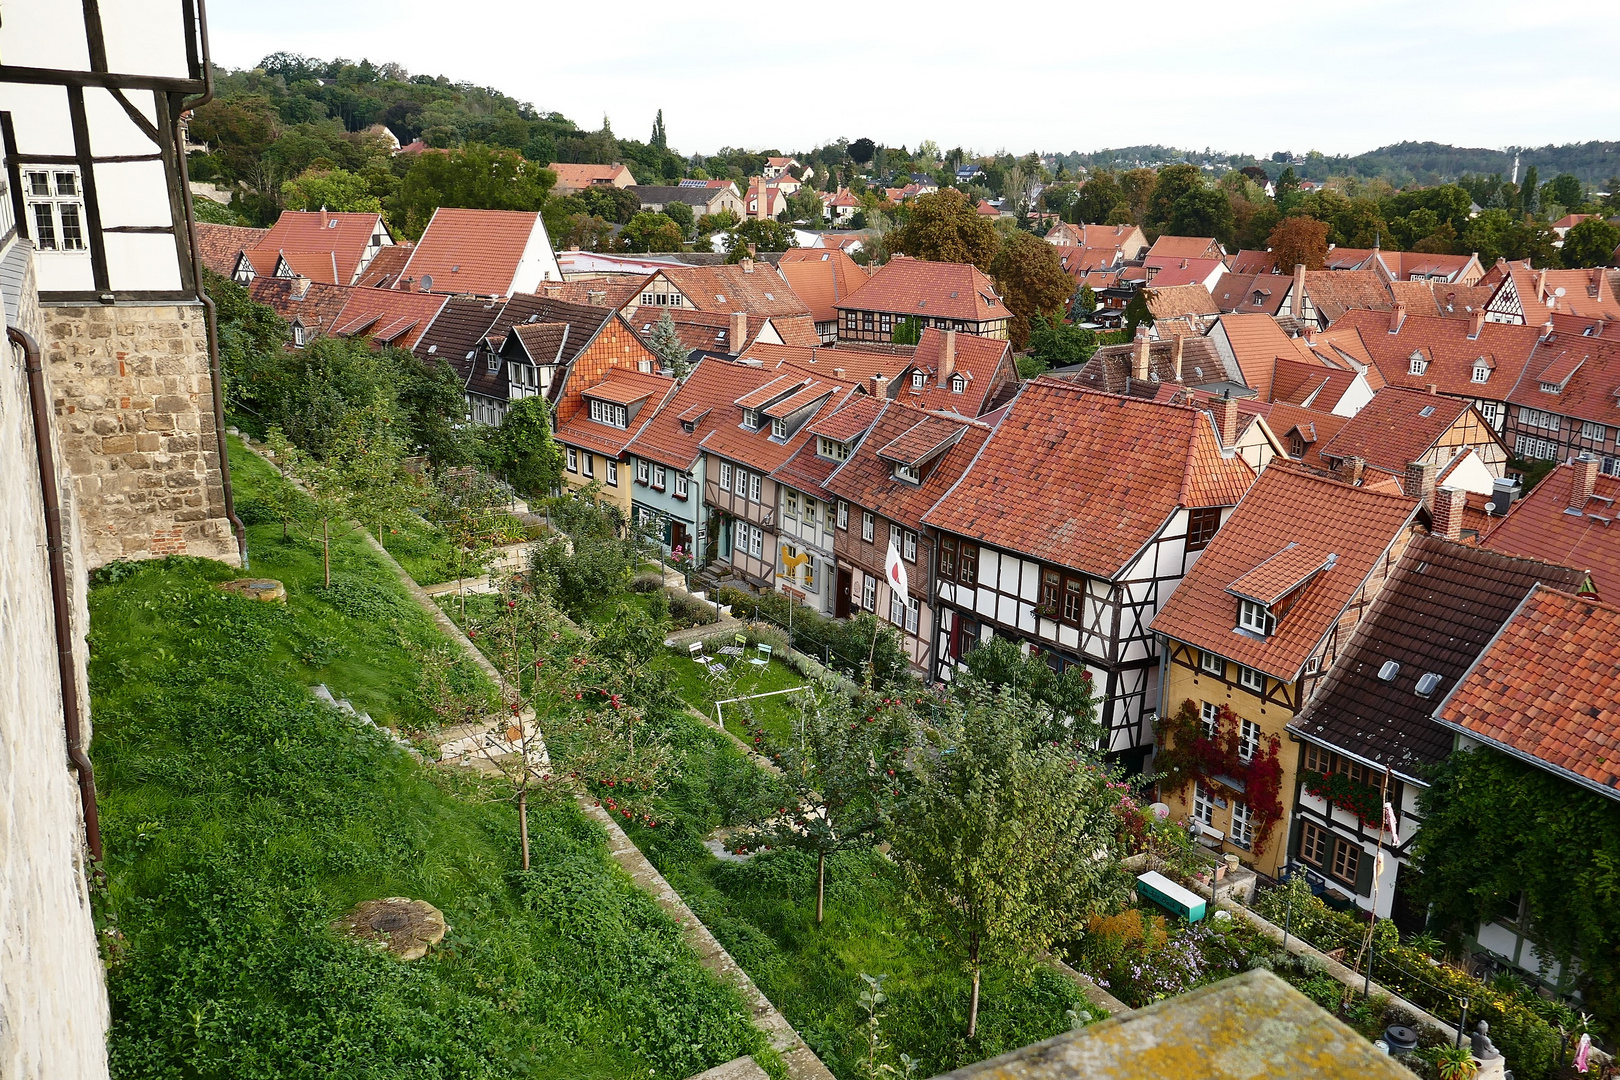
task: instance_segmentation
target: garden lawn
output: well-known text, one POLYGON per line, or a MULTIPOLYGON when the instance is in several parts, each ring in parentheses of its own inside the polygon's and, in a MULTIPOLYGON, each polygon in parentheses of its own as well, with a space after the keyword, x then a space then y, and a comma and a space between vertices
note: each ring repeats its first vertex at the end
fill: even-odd
POLYGON ((478 567, 470 567, 458 561, 456 550, 441 530, 413 513, 394 525, 385 529, 382 537, 383 545, 389 553, 419 585, 427 586, 456 580, 459 575, 474 580, 481 575, 478 567))
MULTIPOLYGON (((785 743, 793 737, 793 723, 801 714, 800 700, 822 692, 818 689, 807 689, 794 693, 772 693, 809 685, 781 660, 773 659, 764 667, 748 663, 746 658, 727 657, 726 676, 719 683, 709 677, 682 647, 669 654, 665 662, 675 688, 682 700, 706 717, 714 717, 716 701, 727 700, 719 709, 725 728, 746 741, 753 739, 756 729, 764 729, 766 741, 785 743), (730 700, 768 693, 773 695, 738 701, 730 700)), ((749 655, 758 657, 757 651, 750 649, 749 655)))
MULTIPOLYGON (((428 726, 416 689, 423 656, 447 647, 430 621, 355 533, 335 545, 332 590, 322 589, 320 547, 266 524, 249 530, 253 573, 282 579, 289 593, 286 605, 239 600, 213 588, 236 572, 215 562, 185 558, 104 568, 91 595, 91 685, 108 882, 95 901, 106 948, 112 1017, 109 1047, 114 1077, 568 1077, 684 1077, 751 1051, 781 1073, 739 996, 703 969, 670 920, 609 861, 602 832, 568 802, 531 810, 534 870, 519 872, 516 815, 485 780, 419 763, 386 736, 312 700, 308 687, 320 680, 378 720, 408 729, 428 726), (389 896, 422 898, 443 910, 451 932, 427 958, 408 964, 331 932, 330 924, 359 900, 389 896)), ((236 446, 233 477, 244 498, 280 477, 236 446)))

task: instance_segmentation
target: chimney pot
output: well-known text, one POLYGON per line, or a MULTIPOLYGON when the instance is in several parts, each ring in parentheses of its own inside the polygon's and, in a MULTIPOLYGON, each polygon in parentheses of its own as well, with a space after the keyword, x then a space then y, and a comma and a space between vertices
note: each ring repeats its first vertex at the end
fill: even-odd
POLYGON ((1570 508, 1584 510, 1586 502, 1594 492, 1599 469, 1599 459, 1593 454, 1583 454, 1573 460, 1574 479, 1570 497, 1570 508))
POLYGON ((1466 492, 1462 489, 1450 486, 1441 488, 1434 493, 1431 519, 1433 533, 1446 539, 1456 541, 1461 540, 1461 531, 1466 500, 1466 492))
POLYGON ((1419 498, 1427 505, 1432 503, 1435 487, 1437 468, 1436 463, 1431 461, 1415 461, 1408 464, 1404 486, 1405 492, 1409 497, 1419 498))
POLYGON ((945 381, 954 373, 956 364, 956 329, 950 329, 945 331, 938 377, 941 382, 945 381))
POLYGON ((748 318, 746 312, 733 312, 730 316, 730 334, 729 343, 734 354, 742 352, 747 340, 747 334, 748 318))
POLYGON ((1353 485, 1360 485, 1363 478, 1366 463, 1364 459, 1358 456, 1349 456, 1341 460, 1336 471, 1339 479, 1353 485))

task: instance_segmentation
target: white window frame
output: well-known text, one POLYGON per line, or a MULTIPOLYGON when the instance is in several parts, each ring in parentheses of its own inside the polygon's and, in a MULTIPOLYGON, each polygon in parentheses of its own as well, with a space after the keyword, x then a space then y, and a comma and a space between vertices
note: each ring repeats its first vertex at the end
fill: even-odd
POLYGON ((749 501, 756 503, 761 502, 761 491, 762 477, 760 473, 754 472, 749 473, 749 501))
POLYGON ((902 534, 901 552, 903 560, 914 563, 917 559, 918 537, 916 533, 910 530, 904 530, 902 534))
POLYGON ((618 486, 618 462, 614 459, 610 458, 606 458, 606 480, 609 486, 618 486))
POLYGON ((644 459, 638 459, 636 465, 636 480, 643 485, 648 485, 650 482, 650 469, 649 462, 644 459))
POLYGON ((1220 655, 1204 650, 1200 650, 1199 661, 1199 669, 1202 673, 1211 674, 1224 679, 1226 662, 1220 655))
POLYGON ((1258 750, 1260 741, 1261 730, 1258 724, 1246 718, 1240 718, 1239 727, 1239 743, 1238 748, 1239 758, 1245 762, 1250 761, 1258 750))
POLYGON ((1201 781, 1195 783, 1193 803, 1193 815, 1196 820, 1206 826, 1213 828, 1214 811, 1215 807, 1213 796, 1201 781))
POLYGON ((1471 381, 1476 384, 1483 384, 1487 382, 1489 378, 1491 369, 1483 365, 1477 365, 1473 367, 1471 375, 1471 381))
POLYGON ((754 409, 744 409, 743 422, 744 426, 752 430, 756 430, 760 427, 758 410, 754 409))
POLYGON ((773 439, 785 440, 788 436, 787 420, 784 418, 772 418, 771 425, 771 435, 773 439))
POLYGON ((1231 801, 1231 825, 1227 839, 1236 846, 1251 850, 1254 840, 1252 815, 1245 802, 1235 800, 1231 801))
POLYGON ((830 460, 842 461, 847 460, 849 451, 848 444, 825 436, 818 436, 817 456, 830 460))
POLYGON ((1557 460, 1562 452, 1557 441, 1518 433, 1515 438, 1514 455, 1523 458, 1533 458, 1543 460, 1557 460))
POLYGON ((870 575, 863 575, 862 604, 863 609, 869 612, 875 611, 876 593, 876 579, 870 575))
POLYGON ((578 472, 578 451, 573 447, 566 447, 566 467, 569 472, 578 472))
POLYGON ((913 484, 920 484, 920 474, 914 466, 908 464, 896 463, 894 467, 894 476, 898 479, 913 484))
POLYGON ((921 371, 913 371, 911 378, 911 389, 919 391, 926 389, 926 374, 921 371))
POLYGON ((1251 600, 1243 599, 1240 603, 1238 624, 1240 628, 1268 637, 1275 632, 1275 620, 1267 606, 1251 600))
POLYGON ((1409 361, 1409 375, 1420 376, 1425 374, 1429 362, 1421 357, 1412 357, 1409 361))
POLYGON ((888 618, 890 623, 898 627, 904 627, 905 622, 906 608, 904 600, 897 590, 891 588, 889 600, 889 611, 888 618))
POLYGON ((763 552, 763 531, 757 526, 752 526, 749 538, 749 554, 756 558, 762 558, 763 552))
POLYGON ((784 494, 784 515, 797 518, 799 515, 799 503, 798 492, 791 489, 785 489, 784 494))
POLYGON ((666 484, 666 468, 661 464, 654 464, 652 474, 652 487, 656 490, 664 491, 666 484))
POLYGON ((1607 441, 1607 430, 1604 424, 1587 421, 1581 423, 1580 435, 1582 439, 1593 440, 1601 443, 1607 441))
POLYGON ((863 511, 862 516, 861 535, 863 541, 870 543, 874 542, 875 534, 875 519, 873 514, 869 511, 863 511))
POLYGON ((581 471, 582 475, 588 478, 594 478, 594 455, 588 451, 583 453, 581 464, 581 471))
POLYGON ((843 500, 838 500, 836 510, 836 527, 841 530, 847 530, 849 521, 849 506, 847 502, 843 500))
POLYGON ((818 591, 814 557, 813 556, 803 564, 802 586, 806 592, 814 593, 818 591))
POLYGON ((22 185, 30 239, 40 251, 66 252, 86 251, 89 225, 84 211, 82 178, 76 166, 52 166, 47 168, 30 168, 22 171, 22 185), (70 179, 71 190, 63 194, 63 177, 70 179), (70 225, 75 237, 69 238, 70 225), (48 227, 50 236, 44 235, 48 227), (42 189, 35 186, 42 182, 42 189))
POLYGON ((952 376, 950 384, 952 394, 961 394, 965 392, 966 381, 962 375, 958 374, 952 376))
POLYGON ((1245 689, 1259 693, 1263 693, 1265 686, 1265 678, 1264 674, 1255 669, 1239 665, 1238 684, 1245 689))
POLYGON ((920 603, 918 599, 908 596, 905 620, 905 630, 914 635, 918 632, 920 621, 920 603))
POLYGON ((1206 738, 1214 738, 1218 731, 1218 722, 1221 705, 1217 702, 1203 701, 1200 708, 1200 724, 1206 738))
POLYGON ((689 478, 687 474, 678 472, 675 478, 675 482, 674 493, 676 497, 684 499, 688 497, 689 491, 689 478))
POLYGON ((292 339, 295 348, 303 348, 307 343, 307 331, 304 325, 300 322, 294 322, 292 326, 292 339))
POLYGON ((733 470, 732 466, 729 462, 721 461, 719 468, 719 486, 721 490, 730 492, 732 489, 732 476, 733 470))
POLYGON ((1559 415, 1547 411, 1523 407, 1519 408, 1519 422, 1525 426, 1539 428, 1555 433, 1560 431, 1561 419, 1559 415))

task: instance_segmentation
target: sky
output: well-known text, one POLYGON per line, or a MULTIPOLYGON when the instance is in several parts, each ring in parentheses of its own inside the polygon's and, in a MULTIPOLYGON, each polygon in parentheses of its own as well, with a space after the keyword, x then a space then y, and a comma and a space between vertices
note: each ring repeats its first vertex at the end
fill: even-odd
POLYGON ((206 0, 214 62, 247 68, 274 51, 399 63, 411 71, 487 85, 594 130, 605 114, 620 137, 646 139, 661 107, 672 148, 684 154, 713 152, 723 146, 802 151, 842 136, 911 147, 926 139, 979 152, 1082 151, 1145 144, 1266 156, 1278 150, 1356 153, 1408 139, 1497 148, 1620 138, 1620 67, 1611 57, 1620 33, 1620 5, 1608 0, 1571 0, 1547 9, 1499 0, 1447 5, 1371 0, 1249 8, 1184 0, 1083 4, 1031 0, 1000 4, 695 5, 531 0, 274 0, 206 0))

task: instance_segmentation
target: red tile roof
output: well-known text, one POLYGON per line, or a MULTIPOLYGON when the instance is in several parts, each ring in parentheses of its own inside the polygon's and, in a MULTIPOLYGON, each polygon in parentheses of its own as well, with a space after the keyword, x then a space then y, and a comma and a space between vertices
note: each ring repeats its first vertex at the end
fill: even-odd
POLYGON ((1277 270, 1275 259, 1269 250, 1259 250, 1243 249, 1231 258, 1229 269, 1233 275, 1275 275, 1277 270))
POLYGON ((1620 427, 1620 333, 1613 338, 1589 337, 1555 331, 1546 341, 1537 344, 1519 382, 1506 397, 1509 402, 1614 427, 1620 427), (1560 387, 1557 393, 1542 390, 1543 385, 1560 387))
POLYGON ((1164 235, 1155 240, 1148 252, 1148 259, 1210 259, 1223 260, 1223 255, 1220 245, 1213 237, 1188 237, 1164 235))
POLYGON ((1319 343, 1369 355, 1387 384, 1420 389, 1433 382, 1441 393, 1470 399, 1483 398, 1504 399, 1520 378, 1535 346, 1540 328, 1484 322, 1476 339, 1468 339, 1472 321, 1407 314, 1396 333, 1390 333, 1391 315, 1377 311, 1353 310, 1316 338, 1319 343), (1485 356, 1495 367, 1486 384, 1474 383, 1471 375, 1477 359, 1485 356), (1427 363, 1423 374, 1411 374, 1411 363, 1414 352, 1427 363))
POLYGON ((672 381, 669 377, 620 368, 610 368, 601 382, 582 391, 583 396, 613 403, 626 405, 645 400, 654 395, 661 395, 669 389, 672 381))
POLYGON ((604 165, 567 163, 554 163, 546 167, 558 176, 555 186, 558 193, 565 194, 598 185, 626 186, 636 183, 628 168, 621 164, 604 165), (617 184, 622 179, 626 184, 617 184))
POLYGON ((1240 273, 1235 269, 1221 276, 1212 291, 1212 300, 1219 311, 1237 313, 1261 313, 1274 316, 1281 313, 1281 306, 1293 283, 1292 277, 1267 273, 1240 273))
POLYGON ((958 332, 954 334, 955 359, 952 373, 964 376, 964 390, 959 394, 952 391, 950 377, 941 377, 947 333, 930 326, 922 332, 916 351, 900 374, 900 383, 893 396, 916 406, 976 417, 1003 402, 1003 391, 1018 379, 1009 341, 958 332), (921 370, 925 374, 924 389, 914 389, 908 372, 921 370))
POLYGON ((1202 283, 1202 277, 1193 283, 1174 285, 1168 283, 1161 285, 1156 277, 1153 283, 1144 290, 1144 297, 1150 311, 1155 319, 1167 319, 1190 315, 1215 315, 1220 311, 1209 291, 1202 283))
MULTIPOLYGON (((1510 265, 1507 270, 1527 324, 1537 328, 1546 323, 1553 313, 1573 314, 1581 317, 1620 320, 1620 298, 1616 297, 1602 268, 1553 270, 1536 270, 1510 265)), ((1504 291, 1508 286, 1505 280, 1498 288, 1504 291)))
MULTIPOLYGON (((381 219, 379 214, 367 213, 285 210, 260 241, 259 250, 298 252, 328 251, 335 254, 337 283, 347 285, 354 281, 360 264, 373 235, 381 231, 381 219)), ((255 258, 254 265, 257 272, 268 273, 274 265, 261 267, 255 258)))
POLYGON ((1324 411, 1330 413, 1356 381, 1358 372, 1342 368, 1334 368, 1280 357, 1276 359, 1271 388, 1272 402, 1281 402, 1324 411))
POLYGON ((1305 278, 1305 293, 1320 316, 1324 316, 1331 323, 1336 323, 1348 311, 1362 309, 1378 311, 1391 311, 1394 305, 1388 284, 1380 274, 1373 270, 1306 271, 1305 278))
POLYGON ((554 437, 560 442, 619 458, 642 429, 648 425, 679 384, 672 378, 610 367, 601 382, 584 390, 583 396, 628 405, 644 401, 639 412, 629 419, 627 428, 621 429, 591 420, 588 409, 579 409, 571 419, 558 427, 554 437))
POLYGON ((1088 391, 1071 382, 1042 377, 1024 386, 971 470, 926 517, 928 524, 1008 550, 1030 554, 1106 579, 1120 573, 1180 506, 1233 506, 1252 482, 1254 471, 1240 457, 1223 455, 1209 416, 1198 409, 1088 391))
POLYGON ((1255 390, 1261 398, 1269 400, 1276 359, 1280 357, 1314 363, 1319 362, 1299 340, 1288 336, 1269 315, 1257 314, 1229 314, 1220 316, 1218 324, 1223 329, 1246 385, 1255 390))
POLYGON ((523 255, 541 221, 538 212, 487 210, 438 207, 401 274, 418 288, 430 277, 434 292, 488 296, 510 296, 523 255))
POLYGON ((1592 496, 1573 500, 1578 466, 1570 462, 1556 467, 1528 494, 1514 503, 1506 516, 1497 520, 1482 542, 1484 547, 1589 571, 1599 594, 1610 599, 1620 597, 1620 515, 1620 478, 1597 475, 1592 496))
MULTIPOLYGON (((1325 412, 1280 402, 1264 406, 1264 415, 1268 426, 1287 447, 1290 433, 1298 429, 1305 445, 1302 461, 1313 466, 1326 467, 1327 463, 1320 457, 1320 449, 1332 440, 1350 419, 1325 412)), ((1249 402, 1240 402, 1240 411, 1248 406, 1249 402)))
MULTIPOLYGON (((1213 278, 1217 279, 1224 270, 1224 263, 1219 258, 1166 258, 1149 255, 1143 264, 1142 275, 1154 288, 1165 288, 1193 284, 1200 284, 1213 278)), ((1125 273, 1127 277, 1133 277, 1138 271, 1129 268, 1125 273)))
POLYGON ((777 268, 792 290, 805 304, 816 322, 835 321, 838 317, 834 305, 866 282, 870 275, 868 270, 857 263, 847 253, 837 249, 794 249, 783 253, 777 268))
POLYGON ((259 276, 248 285, 249 294, 253 300, 270 306, 283 318, 291 322, 296 320, 309 330, 319 334, 328 332, 347 301, 351 290, 345 287, 291 279, 259 276))
POLYGON ((279 254, 280 262, 296 276, 306 277, 313 281, 329 284, 348 284, 339 280, 336 254, 328 251, 304 252, 282 251, 279 254))
MULTIPOLYGON (((676 287, 698 311, 719 313, 746 312, 752 323, 755 319, 811 313, 809 307, 794 292, 791 286, 765 262, 751 262, 708 266, 668 266, 657 271, 670 283, 676 287)), ((638 309, 635 316, 641 317, 643 313, 638 309)))
POLYGON ((671 399, 645 424, 626 447, 629 453, 684 471, 690 469, 701 455, 700 443, 721 422, 737 423, 741 417, 732 402, 772 379, 774 375, 759 368, 713 357, 704 357, 697 363, 671 399), (686 423, 693 426, 692 432, 685 429, 686 423))
POLYGON ((926 416, 897 437, 882 445, 876 445, 876 456, 893 463, 918 466, 932 458, 959 436, 963 428, 958 422, 938 416, 926 416))
MULTIPOLYGON (((925 514, 958 482, 979 454, 992 429, 984 423, 957 418, 942 418, 899 402, 886 402, 872 424, 870 433, 825 482, 826 490, 858 506, 878 511, 885 517, 916 529, 921 527, 925 514), (898 440, 924 422, 935 426, 931 429, 955 440, 922 471, 920 485, 896 478, 892 463, 879 457, 880 449, 898 440)), ((925 585, 920 580, 912 585, 920 593, 925 585)))
MULTIPOLYGON (((803 347, 820 347, 821 340, 811 316, 807 315, 788 315, 786 316, 774 316, 766 320, 785 345, 803 347)), ((762 325, 755 339, 764 335, 766 328, 762 325)))
POLYGON ((1362 457, 1369 467, 1403 476, 1409 463, 1423 458, 1472 407, 1466 401, 1399 387, 1384 387, 1318 452, 1325 458, 1340 459, 1352 456, 1362 457))
POLYGON ((391 290, 350 288, 344 305, 329 331, 336 336, 361 336, 411 351, 447 301, 445 296, 402 292, 391 290))
POLYGON ((196 225, 199 257, 204 266, 223 276, 229 276, 234 272, 238 258, 242 251, 260 246, 268 230, 238 226, 221 225, 198 221, 196 225))
POLYGON ((827 393, 824 403, 794 434, 782 442, 771 437, 771 425, 765 424, 760 430, 752 431, 742 426, 743 411, 741 406, 729 403, 714 410, 712 429, 699 445, 706 452, 727 458, 763 472, 773 472, 790 458, 811 436, 809 430, 818 419, 834 412, 846 402, 852 391, 848 384, 822 382, 821 386, 827 393))
POLYGON ((1517 756, 1527 756, 1555 773, 1620 800, 1620 699, 1615 690, 1620 664, 1620 607, 1537 585, 1434 714, 1441 723, 1517 756))
POLYGON ((897 255, 874 273, 867 282, 835 306, 840 310, 875 311, 982 322, 1007 318, 1009 314, 990 279, 971 264, 933 262, 897 255))
POLYGON ((867 394, 859 394, 852 397, 842 408, 811 425, 812 434, 843 442, 849 442, 869 429, 886 402, 867 394))
POLYGON ((358 287, 391 288, 397 284, 400 276, 414 249, 414 245, 406 243, 383 246, 367 265, 355 282, 358 287))
POLYGON ((1152 622, 1153 630, 1289 682, 1298 678, 1306 660, 1332 628, 1387 550, 1406 533, 1421 503, 1416 499, 1348 485, 1285 462, 1272 462, 1253 485, 1152 622), (1268 638, 1238 627, 1240 583, 1253 590, 1253 599, 1269 599, 1308 578, 1268 638))

